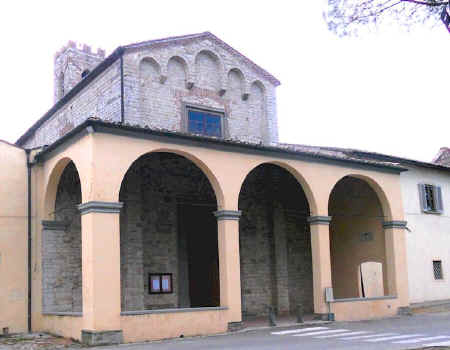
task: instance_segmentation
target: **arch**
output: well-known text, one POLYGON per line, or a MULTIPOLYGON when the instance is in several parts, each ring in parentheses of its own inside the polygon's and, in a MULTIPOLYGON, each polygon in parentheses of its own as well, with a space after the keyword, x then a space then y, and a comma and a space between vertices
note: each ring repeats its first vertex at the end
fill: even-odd
POLYGON ((43 312, 82 312, 82 253, 81 214, 77 207, 82 200, 81 181, 75 163, 67 156, 58 161, 52 170, 47 188, 46 197, 45 216, 64 224, 63 228, 53 229, 43 225, 44 232, 42 239, 42 252, 43 312))
MULTIPOLYGON (((170 153, 178 155, 185 158, 190 161, 199 168, 208 180, 215 194, 218 210, 224 209, 224 194, 221 186, 218 180, 214 174, 208 166, 201 160, 197 157, 187 152, 169 148, 161 148, 150 151, 142 153, 137 156, 125 170, 121 177, 123 181, 128 171, 133 165, 137 161, 142 157, 148 154, 155 153, 170 153)), ((115 197, 119 202, 120 186, 115 194, 115 197)))
POLYGON ((240 188, 241 189, 248 175, 255 169, 260 166, 264 164, 269 164, 276 165, 282 168, 292 175, 297 181, 301 187, 307 199, 310 211, 310 216, 318 215, 318 211, 317 202, 310 186, 307 182, 305 178, 299 173, 297 169, 288 164, 281 161, 272 161, 268 162, 263 162, 259 163, 252 168, 241 181, 240 188))
POLYGON ((241 294, 243 318, 253 315, 264 315, 266 311, 263 305, 267 304, 274 308, 278 314, 293 314, 299 304, 303 305, 305 313, 312 313, 314 303, 311 237, 308 221, 311 211, 307 196, 296 171, 282 163, 272 162, 262 162, 248 173, 241 187, 238 202, 238 207, 242 214, 239 223, 239 233, 241 272, 241 294))
POLYGON ((222 85, 223 64, 221 60, 217 54, 211 51, 207 50, 202 50, 196 54, 195 61, 197 83, 200 88, 207 88, 215 90, 221 89, 222 85))
POLYGON ((250 99, 255 102, 259 101, 263 102, 265 97, 266 89, 264 85, 261 81, 257 80, 256 80, 251 83, 250 88, 251 95, 250 99))
POLYGON ((133 162, 123 178, 118 200, 124 204, 120 214, 121 276, 121 298, 122 310, 131 311, 144 309, 214 307, 220 305, 217 220, 213 214, 217 209, 217 200, 213 186, 202 169, 189 159, 179 153, 158 151, 146 153, 133 162), (164 275, 173 293, 163 294, 160 273, 164 275), (150 283, 154 278, 158 280, 157 284, 150 283))
POLYGON ((168 82, 172 85, 179 88, 183 88, 185 87, 188 75, 188 67, 185 59, 179 56, 172 56, 168 61, 167 66, 167 70, 168 82))
POLYGON ((385 221, 393 220, 393 216, 390 203, 387 196, 385 192, 378 182, 372 178, 366 175, 356 174, 349 174, 341 178, 336 182, 328 196, 329 200, 334 189, 336 185, 343 179, 347 177, 351 177, 359 179, 365 181, 371 188, 376 194, 381 205, 384 217, 385 217, 385 221))
MULTIPOLYGON (((386 241, 382 224, 390 214, 389 204, 383 190, 374 180, 362 175, 352 174, 339 179, 329 194, 328 207, 328 215, 332 217, 330 225, 330 249, 332 281, 336 299, 365 296, 362 278, 369 278, 361 275, 361 265, 365 262, 376 262, 387 267, 386 241)), ((378 272, 378 281, 364 281, 370 284, 370 291, 366 294, 380 296, 387 294, 387 272, 385 267, 382 271, 382 277, 378 272), (380 275, 384 281, 379 283, 380 275)))
MULTIPOLYGON (((68 164, 72 162, 74 165, 79 177, 81 178, 78 168, 72 158, 67 157, 63 157, 57 162, 51 171, 46 184, 45 188, 44 203, 43 207, 44 209, 43 218, 49 220, 54 220, 55 205, 57 192, 59 183, 62 175, 68 164)), ((82 201, 83 203, 83 188, 81 188, 82 201)), ((82 187, 82 182, 80 182, 80 186, 82 187)))
POLYGON ((228 80, 227 93, 229 97, 230 97, 234 100, 240 100, 245 90, 245 78, 242 72, 237 68, 232 68, 228 73, 228 80))
POLYGON ((139 72, 142 78, 144 79, 157 80, 161 72, 161 68, 159 64, 154 58, 150 57, 145 57, 140 60, 139 65, 139 72))

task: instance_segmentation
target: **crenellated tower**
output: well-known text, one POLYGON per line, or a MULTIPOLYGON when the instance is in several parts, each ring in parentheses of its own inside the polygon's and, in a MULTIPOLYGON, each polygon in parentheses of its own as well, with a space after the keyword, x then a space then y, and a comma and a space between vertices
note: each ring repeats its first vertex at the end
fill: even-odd
POLYGON ((105 52, 103 49, 99 49, 95 52, 92 51, 91 47, 85 44, 81 45, 69 40, 68 44, 55 54, 54 65, 54 102, 57 102, 65 95, 79 82, 93 70, 105 57, 105 52))

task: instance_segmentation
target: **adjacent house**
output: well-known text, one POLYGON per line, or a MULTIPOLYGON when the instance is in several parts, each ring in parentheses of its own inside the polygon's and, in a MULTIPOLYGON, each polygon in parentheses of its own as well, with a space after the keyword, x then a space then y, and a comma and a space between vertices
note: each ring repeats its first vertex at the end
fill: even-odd
MULTIPOLYGON (((5 171, 0 173, 0 329, 8 327, 10 331, 45 331, 81 340, 88 344, 131 342, 220 332, 241 327, 244 320, 267 314, 269 306, 279 315, 294 314, 300 304, 306 312, 325 319, 354 320, 394 315, 409 304, 407 244, 410 245, 402 197, 402 177, 408 166, 396 161, 363 157, 340 150, 279 143, 275 93, 279 80, 209 32, 197 34, 149 41, 119 47, 110 55, 71 43, 55 55, 55 105, 14 144, 0 143, 0 160, 5 171)), ((427 179, 423 191, 440 184, 427 179)), ((433 260, 445 259, 439 253, 433 260)))

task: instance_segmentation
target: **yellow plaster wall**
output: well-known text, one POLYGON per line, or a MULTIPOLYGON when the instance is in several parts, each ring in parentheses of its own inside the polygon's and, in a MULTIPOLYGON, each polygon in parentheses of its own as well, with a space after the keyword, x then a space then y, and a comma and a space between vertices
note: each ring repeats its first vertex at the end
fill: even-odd
POLYGON ((353 180, 345 180, 349 183, 354 181, 352 187, 356 185, 357 193, 353 193, 354 188, 343 184, 334 191, 330 198, 330 209, 329 214, 332 218, 330 229, 331 263, 334 294, 335 299, 360 297, 360 277, 359 268, 361 263, 365 262, 374 261, 382 263, 385 282, 386 280, 386 262, 384 229, 382 225, 384 220, 382 208, 375 192, 367 185, 363 183, 358 179, 353 180), (369 232, 373 235, 373 239, 369 241, 361 241, 360 234, 369 232))
POLYGON ((136 342, 180 337, 180 335, 191 336, 222 333, 226 332, 228 319, 227 310, 214 310, 212 311, 204 311, 182 312, 141 315, 125 316, 121 316, 121 325, 123 332, 124 342, 136 342))
POLYGON ((0 334, 2 328, 8 327, 10 332, 22 332, 27 330, 27 302, 28 298, 27 279, 27 177, 26 154, 24 150, 0 141, 0 263, 0 334))
POLYGON ((365 320, 385 317, 396 316, 398 307, 405 305, 403 300, 396 298, 394 299, 377 299, 367 300, 361 299, 357 301, 345 302, 336 302, 331 304, 331 312, 335 314, 336 321, 350 321, 365 320))
MULTIPOLYGON (((41 316, 41 220, 51 218, 50 212, 54 201, 54 193, 64 164, 71 160, 75 163, 80 177, 83 202, 95 201, 118 202, 121 183, 130 165, 141 156, 150 152, 171 152, 184 156, 194 162, 208 177, 216 194, 219 210, 237 210, 239 193, 246 176, 257 166, 264 163, 276 164, 290 171, 302 186, 308 199, 312 215, 328 216, 328 200, 334 185, 345 176, 356 176, 364 179, 371 184, 380 199, 387 220, 403 220, 403 214, 398 174, 341 163, 299 160, 291 156, 274 153, 258 153, 242 150, 205 147, 205 143, 192 144, 182 143, 173 138, 163 138, 156 140, 97 133, 87 134, 53 151, 43 163, 33 168, 33 182, 38 190, 34 198, 36 218, 33 224, 33 249, 35 253, 33 264, 33 324, 35 330, 54 328, 56 333, 77 334, 81 328, 78 319, 73 317, 67 320, 67 328, 57 330, 52 318, 41 316)), ((221 276, 221 295, 227 296, 222 301, 228 308, 227 312, 209 312, 177 313, 162 315, 120 316, 120 283, 112 283, 110 288, 103 289, 116 299, 115 306, 107 315, 96 314, 92 323, 93 314, 88 313, 83 316, 83 325, 106 326, 112 313, 115 325, 118 316, 127 341, 149 340, 146 331, 157 329, 155 337, 161 338, 179 336, 183 331, 185 335, 216 333, 226 330, 228 322, 237 322, 241 320, 240 300, 239 255, 229 255, 226 249, 239 250, 238 239, 223 241, 221 271, 226 271, 227 276, 221 276)), ((312 248, 314 263, 323 266, 314 272, 315 312, 323 313, 328 311, 323 296, 325 287, 331 287, 329 244, 326 225, 325 230, 312 248)), ((401 256, 394 256, 397 266, 389 271, 390 285, 396 287, 403 284, 402 275, 406 275, 405 250, 401 247, 403 239, 386 242, 388 256, 397 250, 401 256)), ((358 318, 381 317, 393 312, 382 307, 372 308, 363 303, 358 318)), ((102 273, 116 280, 121 277, 117 263, 112 262, 110 273, 102 268, 102 273)), ((338 319, 355 318, 348 315, 345 307, 336 306, 338 319)), ((235 238, 237 225, 223 225, 224 235, 230 234, 235 238)), ((399 305, 407 305, 407 292, 403 288, 398 300, 399 305)), ((85 291, 98 289, 94 286, 84 286, 85 291)), ((88 227, 83 227, 83 238, 87 232, 88 227)), ((108 231, 119 229, 108 225, 108 231)), ((93 249, 99 249, 100 245, 94 244, 93 249)), ((97 306, 93 304, 88 307, 92 310, 97 306)), ((83 265, 83 274, 88 268, 83 265)), ((117 328, 112 325, 106 329, 117 328)), ((318 233, 312 230, 312 235, 318 233)), ((405 234, 401 232, 396 236, 405 234)))

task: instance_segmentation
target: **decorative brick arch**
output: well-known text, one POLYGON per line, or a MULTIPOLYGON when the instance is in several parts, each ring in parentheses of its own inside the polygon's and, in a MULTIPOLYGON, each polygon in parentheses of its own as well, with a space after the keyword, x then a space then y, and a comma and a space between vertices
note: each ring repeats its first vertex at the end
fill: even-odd
MULTIPOLYGON (((218 70, 217 75, 214 79, 218 81, 212 82, 214 87, 221 91, 221 90, 226 91, 226 83, 225 70, 223 60, 219 55, 219 54, 210 50, 202 49, 196 53, 194 63, 195 61, 195 72, 196 76, 195 78, 196 82, 202 84, 200 80, 201 75, 199 66, 201 58, 204 57, 213 61, 217 66, 218 70)), ((208 75, 211 76, 211 74, 208 75)), ((203 86, 198 86, 201 87, 203 86)))
POLYGON ((227 96, 237 97, 245 99, 244 96, 247 92, 247 85, 245 76, 239 68, 233 68, 228 71, 227 78, 227 96), (238 91, 235 91, 236 87, 238 91))
MULTIPOLYGON (((173 79, 173 72, 170 72, 171 66, 179 65, 182 69, 184 72, 184 87, 187 82, 188 82, 190 74, 189 65, 188 67, 187 61, 186 59, 179 55, 175 55, 171 57, 170 57, 166 64, 165 73, 167 77, 167 79, 173 79)), ((178 79, 182 79, 179 76, 178 79)), ((177 84, 180 85, 181 87, 181 84, 177 84)))

